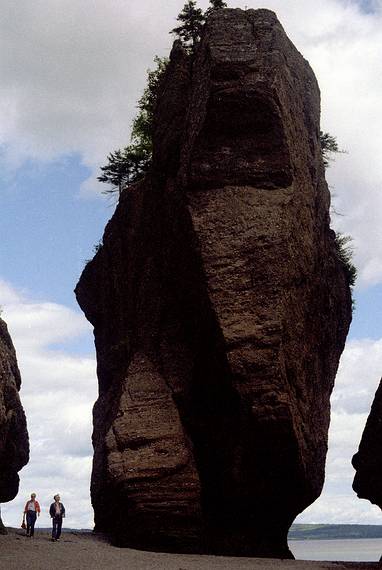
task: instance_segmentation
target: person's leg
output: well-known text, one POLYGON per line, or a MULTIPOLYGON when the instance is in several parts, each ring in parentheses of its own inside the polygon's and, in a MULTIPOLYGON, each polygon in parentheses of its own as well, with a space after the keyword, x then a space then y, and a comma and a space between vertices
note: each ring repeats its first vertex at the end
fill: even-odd
POLYGON ((56 537, 57 541, 59 539, 61 535, 62 523, 62 517, 60 516, 57 521, 57 528, 56 537))
POLYGON ((56 539, 56 535, 57 525, 56 517, 53 517, 52 520, 52 540, 54 540, 56 539))
POLYGON ((27 525, 26 536, 30 537, 31 520, 30 515, 31 515, 30 511, 27 511, 26 516, 26 521, 27 525))
POLYGON ((33 537, 34 535, 34 529, 37 516, 37 513, 35 512, 31 512, 30 515, 30 536, 33 537))

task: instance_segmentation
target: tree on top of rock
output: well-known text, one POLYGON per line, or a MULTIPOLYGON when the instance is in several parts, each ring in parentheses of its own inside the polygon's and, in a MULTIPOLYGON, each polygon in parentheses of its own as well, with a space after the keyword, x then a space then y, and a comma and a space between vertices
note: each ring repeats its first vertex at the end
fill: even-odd
POLYGON ((227 3, 223 0, 210 0, 210 6, 205 13, 198 7, 197 9, 196 0, 189 0, 185 4, 181 12, 176 19, 182 24, 174 29, 170 32, 176 34, 181 41, 181 43, 193 53, 195 50, 200 40, 202 30, 205 20, 213 10, 227 8, 227 3))
MULTIPOLYGON (((120 195, 124 188, 141 179, 150 168, 152 160, 152 140, 153 116, 159 89, 159 85, 164 73, 168 60, 156 57, 154 62, 158 65, 155 70, 148 72, 148 83, 138 103, 138 113, 134 120, 132 125, 131 144, 122 149, 116 150, 108 155, 106 165, 101 167, 102 174, 97 179, 112 186, 104 192, 106 195, 118 191, 120 195)), ((183 45, 193 54, 200 40, 202 29, 206 18, 213 10, 225 8, 228 4, 223 0, 210 0, 210 6, 205 14, 197 5, 196 0, 188 0, 185 4, 182 11, 177 18, 181 25, 173 29, 170 33, 176 34, 183 45)))
POLYGON ((184 46, 190 49, 194 52, 199 42, 203 25, 205 20, 203 12, 201 9, 196 7, 196 0, 189 0, 185 4, 177 19, 182 24, 174 29, 170 32, 176 34, 184 46))
POLYGON ((206 10, 205 14, 205 18, 208 18, 210 14, 212 14, 215 10, 222 9, 227 7, 227 3, 223 0, 210 0, 210 4, 211 6, 206 10))
POLYGON ((217 9, 227 8, 227 3, 223 0, 210 0, 211 7, 210 10, 217 9))
POLYGON ((98 177, 98 181, 112 185, 110 189, 103 192, 107 194, 118 191, 120 195, 123 189, 133 183, 141 179, 150 168, 152 159, 153 116, 156 103, 158 96, 159 86, 165 71, 168 62, 168 58, 163 58, 155 57, 156 69, 152 70, 148 70, 148 78, 146 87, 137 105, 139 110, 132 124, 131 144, 122 149, 117 150, 109 154, 107 158, 107 164, 101 167, 102 175, 98 177))
POLYGON ((154 61, 157 67, 153 70, 148 70, 147 84, 139 101, 137 106, 139 110, 138 114, 133 121, 132 128, 132 133, 131 137, 133 142, 142 146, 151 154, 152 150, 153 125, 154 111, 158 96, 159 86, 162 79, 168 63, 168 58, 162 58, 155 56, 154 61))

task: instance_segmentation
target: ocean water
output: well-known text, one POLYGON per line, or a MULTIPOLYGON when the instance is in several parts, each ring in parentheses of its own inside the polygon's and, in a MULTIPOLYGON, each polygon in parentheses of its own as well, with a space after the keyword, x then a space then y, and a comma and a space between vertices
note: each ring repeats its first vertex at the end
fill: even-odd
POLYGON ((374 562, 379 561, 382 554, 382 538, 376 538, 374 539, 343 539, 321 540, 289 540, 289 547, 297 560, 316 560, 339 561, 351 561, 374 562))

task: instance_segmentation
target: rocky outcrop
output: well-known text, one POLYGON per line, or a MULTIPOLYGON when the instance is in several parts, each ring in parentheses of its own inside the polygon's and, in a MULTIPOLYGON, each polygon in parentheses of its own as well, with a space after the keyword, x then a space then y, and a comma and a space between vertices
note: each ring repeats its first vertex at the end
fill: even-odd
POLYGON ((381 479, 382 467, 382 379, 376 392, 369 416, 363 433, 358 451, 353 457, 352 462, 356 472, 353 484, 353 488, 359 498, 366 499, 382 508, 382 483, 381 479))
POLYGON ((14 348, 5 323, 1 318, 0 321, 0 503, 12 500, 18 492, 19 479, 18 472, 29 461, 29 445, 25 415, 19 397, 21 381, 14 348))
POLYGON ((334 234, 329 227, 329 197, 319 143, 319 90, 311 68, 288 39, 275 15, 268 10, 222 10, 213 13, 208 22, 193 66, 177 42, 174 46, 156 112, 153 169, 144 181, 125 190, 104 235, 103 245, 84 270, 76 290, 78 301, 94 327, 100 394, 94 408, 94 459, 91 488, 97 530, 110 531, 117 544, 152 549, 288 557, 287 531, 294 518, 320 495, 323 483, 329 418, 329 398, 351 318, 351 297, 344 268, 336 253, 334 234))

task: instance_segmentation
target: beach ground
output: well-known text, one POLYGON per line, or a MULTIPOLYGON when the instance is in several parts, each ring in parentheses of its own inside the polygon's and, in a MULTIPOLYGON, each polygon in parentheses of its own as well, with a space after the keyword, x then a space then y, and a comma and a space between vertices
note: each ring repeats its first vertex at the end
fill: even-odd
POLYGON ((269 570, 301 570, 308 569, 315 570, 334 569, 338 570, 355 569, 367 569, 382 568, 379 563, 368 563, 297 561, 274 559, 264 559, 172 554, 147 552, 130 549, 123 549, 111 546, 104 537, 90 532, 74 531, 68 531, 64 532, 59 542, 53 543, 50 539, 50 534, 46 530, 36 531, 36 535, 33 539, 25 537, 25 532, 20 529, 8 529, 9 535, 0 536, 0 568, 8 570, 50 570, 55 567, 64 570, 127 570, 269 570))

